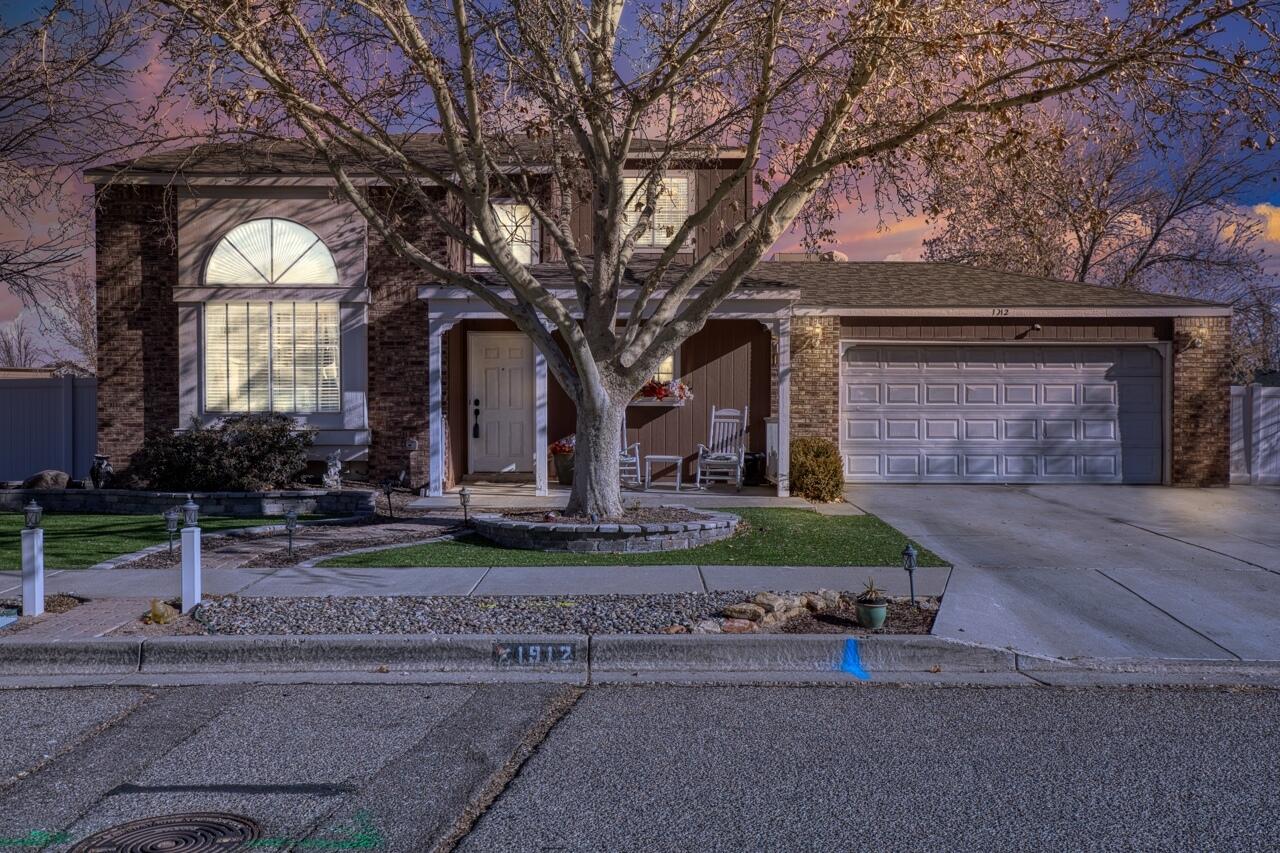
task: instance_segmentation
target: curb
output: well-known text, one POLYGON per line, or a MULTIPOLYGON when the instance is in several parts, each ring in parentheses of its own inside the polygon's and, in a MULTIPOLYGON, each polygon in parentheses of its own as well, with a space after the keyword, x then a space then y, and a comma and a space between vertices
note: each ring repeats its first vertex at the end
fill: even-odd
POLYGON ((50 679, 67 684, 66 675, 139 681, 211 678, 250 681, 278 678, 325 678, 329 681, 369 680, 378 676, 429 677, 437 681, 533 681, 590 683, 788 683, 859 684, 863 682, 1005 686, 1100 686, 1209 685, 1280 686, 1280 661, 1105 659, 1055 660, 922 635, 620 635, 546 634, 422 635, 226 635, 142 638, 127 637, 47 642, 24 642, 17 636, 0 643, 0 679, 50 679))

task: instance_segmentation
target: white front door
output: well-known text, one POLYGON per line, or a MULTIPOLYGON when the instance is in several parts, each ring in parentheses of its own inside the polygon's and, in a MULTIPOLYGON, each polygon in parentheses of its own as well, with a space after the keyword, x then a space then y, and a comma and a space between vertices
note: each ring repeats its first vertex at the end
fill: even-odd
POLYGON ((531 341, 521 333, 491 333, 473 332, 468 335, 468 372, 467 425, 469 440, 469 469, 470 473, 529 472, 533 471, 534 451, 533 353, 531 341))

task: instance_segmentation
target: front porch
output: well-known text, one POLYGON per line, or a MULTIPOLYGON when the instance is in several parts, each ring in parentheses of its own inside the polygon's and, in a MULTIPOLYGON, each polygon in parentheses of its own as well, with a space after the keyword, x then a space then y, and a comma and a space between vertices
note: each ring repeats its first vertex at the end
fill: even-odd
MULTIPOLYGON (((429 313, 428 380, 428 454, 426 499, 457 507, 456 498, 446 494, 465 479, 501 479, 512 494, 491 493, 505 506, 514 506, 507 498, 549 506, 566 501, 568 492, 553 490, 548 445, 574 432, 576 417, 573 401, 549 375, 546 357, 513 324, 488 305, 457 288, 430 286, 418 289, 429 313)), ((660 455, 680 457, 684 483, 693 483, 698 444, 707 441, 711 407, 748 409, 747 452, 773 452, 768 465, 775 486, 755 491, 753 499, 789 497, 791 352, 790 333, 791 292, 747 293, 726 301, 702 330, 684 342, 675 357, 675 376, 690 385, 694 397, 681 405, 634 405, 627 410, 627 444, 639 442, 641 457, 660 455)), ((671 503, 674 492, 628 492, 625 499, 671 503)), ((713 506, 714 493, 679 492, 680 503, 713 506)), ((744 493, 726 505, 743 505, 744 493)), ((663 469, 664 486, 672 471, 663 469)))

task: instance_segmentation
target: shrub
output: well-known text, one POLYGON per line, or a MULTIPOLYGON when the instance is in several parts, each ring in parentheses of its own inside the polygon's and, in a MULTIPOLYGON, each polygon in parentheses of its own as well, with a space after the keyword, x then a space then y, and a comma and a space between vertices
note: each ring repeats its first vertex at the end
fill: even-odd
POLYGON ((792 493, 813 501, 828 502, 841 500, 844 487, 843 465, 838 446, 828 439, 816 437, 801 437, 792 439, 791 448, 790 473, 792 493))
POLYGON ((186 431, 175 433, 153 433, 146 438, 139 458, 134 467, 137 475, 153 489, 183 491, 257 491, 287 487, 296 481, 305 469, 307 449, 314 443, 311 430, 297 430, 291 417, 275 414, 230 416, 207 427, 194 418, 186 431))

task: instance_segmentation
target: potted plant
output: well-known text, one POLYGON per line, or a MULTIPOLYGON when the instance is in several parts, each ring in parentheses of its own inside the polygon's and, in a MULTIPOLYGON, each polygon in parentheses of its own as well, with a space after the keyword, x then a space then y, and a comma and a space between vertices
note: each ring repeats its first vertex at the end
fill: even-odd
POLYGON ((857 595, 855 602, 857 621, 862 627, 872 630, 883 628, 886 617, 888 600, 883 591, 876 587, 873 580, 869 578, 862 592, 857 595))
POLYGON ((549 446, 549 451, 554 462, 558 483, 562 485, 571 486, 573 482, 575 439, 574 433, 556 441, 549 446))

